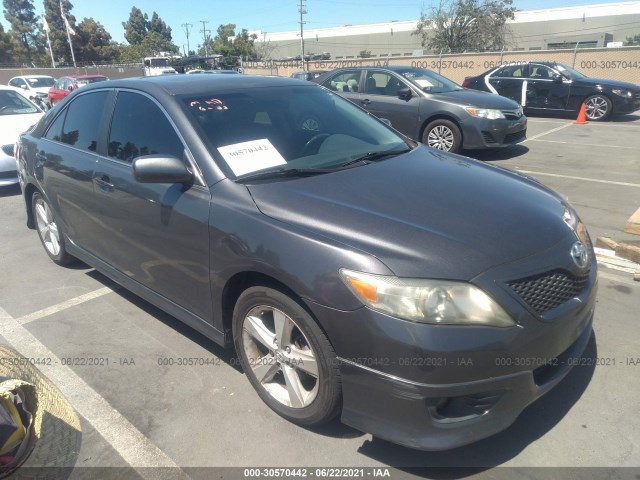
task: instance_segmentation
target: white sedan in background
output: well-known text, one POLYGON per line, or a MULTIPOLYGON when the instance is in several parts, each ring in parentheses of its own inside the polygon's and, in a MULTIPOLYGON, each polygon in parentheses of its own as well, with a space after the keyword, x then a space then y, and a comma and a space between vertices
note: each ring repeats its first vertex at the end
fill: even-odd
POLYGON ((0 187, 18 183, 17 166, 14 154, 14 146, 20 134, 28 130, 44 115, 43 111, 14 88, 0 85, 0 187))

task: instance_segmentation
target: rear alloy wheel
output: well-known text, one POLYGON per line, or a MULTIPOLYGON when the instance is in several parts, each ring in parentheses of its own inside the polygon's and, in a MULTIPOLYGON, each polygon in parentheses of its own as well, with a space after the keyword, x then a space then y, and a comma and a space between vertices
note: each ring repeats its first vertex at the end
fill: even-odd
POLYGON ((313 426, 328 422, 338 414, 341 404, 341 389, 339 372, 334 351, 326 336, 305 309, 290 297, 276 290, 265 287, 251 287, 241 294, 234 309, 233 324, 234 343, 245 373, 262 400, 278 414, 295 423, 306 426, 313 426))
POLYGON ((585 99, 585 110, 586 118, 591 121, 599 121, 606 120, 610 115, 612 111, 612 103, 605 95, 594 95, 585 99))
POLYGON ((422 142, 431 147, 447 152, 456 153, 460 150, 462 138, 459 128, 452 121, 444 119, 437 119, 428 124, 423 133, 422 142))
POLYGON ((34 192, 32 199, 32 209, 39 237, 49 257, 56 263, 60 265, 68 265, 76 259, 66 252, 64 237, 54 217, 51 209, 47 202, 39 192, 34 192))

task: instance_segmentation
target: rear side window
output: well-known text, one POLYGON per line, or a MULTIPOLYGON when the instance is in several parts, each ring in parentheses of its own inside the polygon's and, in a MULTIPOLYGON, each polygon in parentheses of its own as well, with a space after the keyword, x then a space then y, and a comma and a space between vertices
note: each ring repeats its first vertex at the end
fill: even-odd
POLYGON ((60 138, 61 142, 71 145, 77 148, 94 152, 96 151, 102 114, 109 94, 108 90, 86 94, 78 97, 68 106, 67 110, 66 117, 60 138))
POLYGON ((510 78, 520 78, 524 77, 524 70, 526 65, 511 65, 502 68, 496 72, 492 75, 493 77, 510 78))
POLYGON ((120 92, 118 98, 113 117, 108 146, 108 155, 113 158, 130 163, 138 156, 157 154, 164 154, 183 159, 184 146, 173 127, 163 112, 151 99, 139 94, 128 92, 120 92))

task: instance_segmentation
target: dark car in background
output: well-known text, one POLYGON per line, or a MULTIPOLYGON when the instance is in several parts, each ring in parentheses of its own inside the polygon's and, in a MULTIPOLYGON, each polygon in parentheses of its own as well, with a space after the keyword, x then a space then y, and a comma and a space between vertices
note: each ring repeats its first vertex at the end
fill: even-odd
POLYGON ((463 88, 452 81, 434 72, 425 69, 396 66, 383 67, 360 67, 337 69, 312 80, 337 93, 379 117, 388 120, 395 129, 412 139, 441 150, 458 153, 461 149, 478 149, 502 147, 521 142, 525 139, 527 122, 520 107, 516 102, 463 88))
POLYGON ((48 93, 48 103, 49 107, 52 107, 64 98, 71 92, 78 88, 89 84, 108 80, 108 77, 101 75, 72 75, 59 78, 51 88, 48 93))
POLYGON ((605 120, 616 114, 628 114, 640 109, 640 86, 629 83, 613 80, 590 78, 568 66, 554 62, 517 62, 496 67, 478 76, 465 78, 463 87, 489 92, 509 98, 521 104, 526 113, 564 113, 577 114, 584 102, 586 118, 593 121, 605 120))
POLYGON ((589 236, 573 208, 558 195, 526 176, 415 143, 348 101, 312 83, 279 77, 176 75, 104 82, 77 90, 21 138, 18 148, 20 179, 29 227, 36 228, 47 254, 59 265, 77 258, 224 346, 235 346, 245 374, 263 401, 282 417, 307 427, 322 424, 341 414, 342 422, 385 439, 416 448, 435 450, 451 448, 485 438, 511 425, 526 406, 555 386, 578 361, 591 335, 598 272, 589 236), (317 131, 304 128, 311 114, 317 118, 317 131))

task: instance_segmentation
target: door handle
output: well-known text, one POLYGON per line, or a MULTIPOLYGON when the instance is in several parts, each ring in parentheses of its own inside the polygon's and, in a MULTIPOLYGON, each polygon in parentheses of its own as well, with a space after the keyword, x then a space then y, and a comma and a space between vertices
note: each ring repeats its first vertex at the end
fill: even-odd
POLYGON ((370 104, 371 102, 372 101, 368 99, 365 99, 361 100, 362 105, 366 106, 370 104))
POLYGON ((109 193, 114 191, 114 185, 110 182, 110 178, 106 175, 102 175, 102 176, 98 178, 94 178, 94 182, 98 185, 101 192, 105 193, 109 193))
POLYGON ((47 161, 47 157, 44 153, 38 152, 36 152, 36 159, 42 162, 43 162, 47 161))

